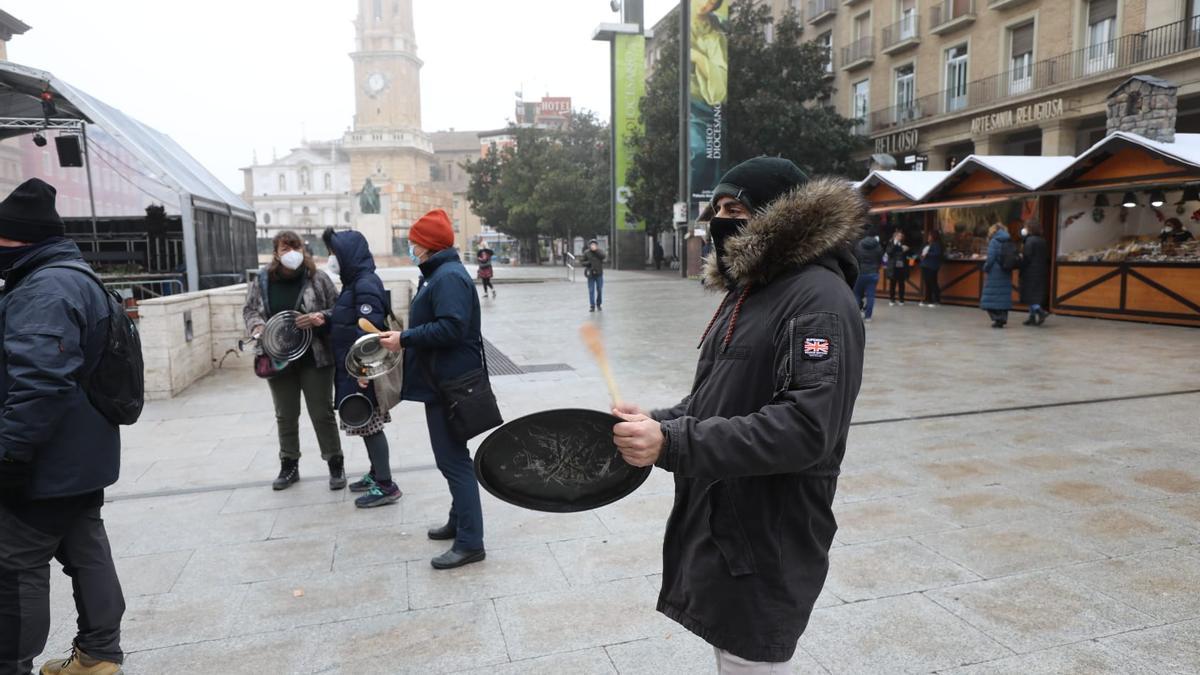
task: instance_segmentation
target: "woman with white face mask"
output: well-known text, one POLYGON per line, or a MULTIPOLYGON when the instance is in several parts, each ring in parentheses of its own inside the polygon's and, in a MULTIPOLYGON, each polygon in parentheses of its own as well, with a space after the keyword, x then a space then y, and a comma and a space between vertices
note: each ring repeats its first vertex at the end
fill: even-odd
POLYGON ((243 314, 249 336, 260 335, 271 317, 283 311, 299 311, 302 315, 296 322, 297 327, 314 330, 313 340, 308 350, 300 359, 293 361, 268 379, 275 409, 279 439, 281 470, 272 487, 276 490, 286 489, 299 480, 300 441, 299 428, 300 404, 302 394, 315 431, 322 457, 329 467, 329 489, 340 490, 346 486, 342 448, 333 404, 334 360, 329 333, 329 314, 336 301, 337 291, 328 275, 318 270, 302 239, 295 232, 285 231, 274 236, 274 258, 268 266, 260 270, 256 282, 249 284, 243 314))

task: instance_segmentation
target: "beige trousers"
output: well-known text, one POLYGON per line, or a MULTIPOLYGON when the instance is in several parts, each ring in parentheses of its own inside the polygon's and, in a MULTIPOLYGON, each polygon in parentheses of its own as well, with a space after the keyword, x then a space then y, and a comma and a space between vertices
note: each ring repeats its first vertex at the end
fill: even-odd
POLYGON ((789 662, 756 662, 747 660, 720 649, 714 648, 716 656, 718 675, 785 675, 788 671, 789 662))

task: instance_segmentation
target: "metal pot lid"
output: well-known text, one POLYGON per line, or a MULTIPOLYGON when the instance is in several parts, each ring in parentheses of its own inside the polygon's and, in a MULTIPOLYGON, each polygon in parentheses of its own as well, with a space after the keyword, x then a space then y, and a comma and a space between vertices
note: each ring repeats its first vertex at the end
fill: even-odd
POLYGON ((562 513, 590 510, 612 503, 634 492, 650 475, 652 467, 637 468, 624 462, 612 440, 612 427, 621 420, 609 414, 586 409, 560 409, 536 413, 511 421, 490 434, 483 442, 475 456, 476 475, 480 483, 489 493, 505 502, 533 510, 562 513))
POLYGON ((357 339, 347 354, 345 366, 352 377, 362 379, 373 380, 386 374, 402 364, 403 360, 403 352, 391 352, 381 345, 381 334, 369 334, 357 339))
POLYGON ((312 341, 312 329, 301 329, 296 326, 296 320, 303 315, 297 311, 284 311, 273 316, 267 323, 260 338, 261 347, 266 354, 277 361, 290 362, 300 359, 308 350, 312 341))

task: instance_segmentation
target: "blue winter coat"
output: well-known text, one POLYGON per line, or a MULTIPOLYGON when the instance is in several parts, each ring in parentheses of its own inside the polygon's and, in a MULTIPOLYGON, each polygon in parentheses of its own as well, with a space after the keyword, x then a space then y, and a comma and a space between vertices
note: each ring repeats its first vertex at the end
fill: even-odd
POLYGON ((366 333, 358 325, 359 318, 366 318, 377 327, 386 331, 386 294, 382 282, 375 272, 376 267, 367 242, 361 233, 354 231, 333 233, 330 246, 339 263, 342 290, 331 312, 330 321, 334 357, 336 402, 340 403, 347 396, 361 391, 377 404, 373 385, 362 391, 345 367, 346 357, 353 343, 366 333))
POLYGON ((987 257, 983 267, 985 277, 980 304, 981 309, 988 310, 1011 310, 1013 305, 1012 294, 1013 290, 1012 273, 1003 269, 1000 262, 1002 249, 1004 244, 1011 242, 1011 238, 1007 230, 1001 229, 990 241, 988 245, 987 257))
POLYGON ((106 339, 110 304, 98 285, 82 272, 66 269, 36 270, 51 262, 84 262, 77 246, 67 239, 38 248, 13 266, 7 277, 5 291, 0 294, 0 451, 0 456, 32 462, 33 476, 26 496, 38 499, 75 496, 95 492, 117 482, 120 466, 120 431, 92 406, 81 383, 97 365, 106 339))
POLYGON ((420 266, 425 281, 412 302, 408 327, 402 334, 401 342, 405 350, 405 376, 402 389, 402 400, 422 402, 438 402, 437 391, 427 376, 427 371, 439 382, 450 380, 482 367, 482 346, 480 306, 473 282, 462 263, 456 250, 446 249, 435 254, 420 266))

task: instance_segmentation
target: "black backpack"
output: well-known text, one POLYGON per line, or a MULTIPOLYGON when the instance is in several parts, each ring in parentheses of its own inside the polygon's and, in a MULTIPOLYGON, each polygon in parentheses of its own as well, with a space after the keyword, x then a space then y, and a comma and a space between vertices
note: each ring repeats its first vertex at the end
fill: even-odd
POLYGON ((1020 260, 1017 245, 1011 241, 1006 241, 1002 243, 999 259, 1001 269, 1007 272, 1011 272, 1019 267, 1020 260))
POLYGON ((52 263, 41 267, 38 271, 53 268, 71 269, 86 274, 102 289, 108 301, 109 309, 107 339, 97 364, 87 377, 85 389, 91 404, 113 425, 134 425, 139 418, 144 405, 144 366, 140 336, 135 323, 126 313, 123 301, 117 293, 108 289, 94 271, 85 265, 73 263, 52 263))

